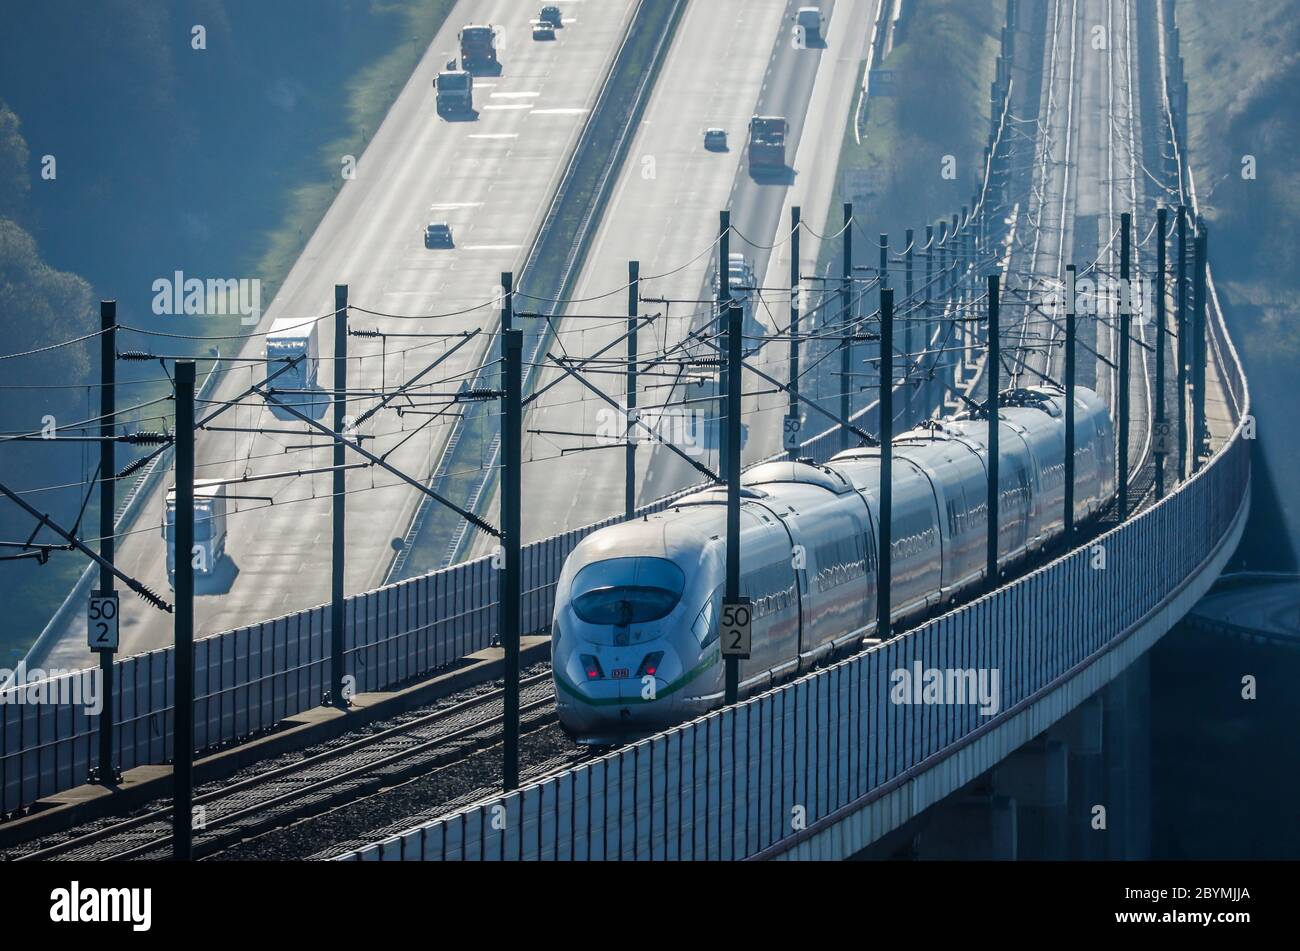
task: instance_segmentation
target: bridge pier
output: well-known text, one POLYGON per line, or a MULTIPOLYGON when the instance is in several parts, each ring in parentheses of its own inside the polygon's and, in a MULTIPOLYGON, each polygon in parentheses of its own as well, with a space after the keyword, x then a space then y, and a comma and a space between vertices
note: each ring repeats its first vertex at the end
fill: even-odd
POLYGON ((1104 704, 1099 694, 1088 698, 1068 717, 1051 730, 1067 744, 1069 777, 1068 802, 1065 820, 1067 846, 1071 857, 1083 860, 1100 860, 1106 858, 1108 841, 1105 831, 1093 828, 1093 807, 1104 802, 1105 776, 1103 758, 1103 736, 1104 704))
POLYGON ((1049 732, 1027 743, 992 770, 991 780, 994 794, 1003 796, 1015 802, 1017 811, 1018 852, 1019 858, 1038 859, 1063 859, 1068 857, 1067 853, 1068 747, 1062 740, 1052 737, 1049 732))
POLYGON ((864 859, 967 860, 972 859, 1091 860, 1148 858, 1151 850, 1149 660, 1145 656, 1039 736, 1029 740, 993 767, 898 831, 909 845, 892 836, 858 855, 864 859))
POLYGON ((1106 782, 1105 799, 1109 858, 1131 860, 1149 858, 1151 837, 1150 796, 1150 757, 1149 656, 1143 655, 1121 676, 1106 686, 1100 694, 1104 709, 1102 729, 1106 782))
POLYGON ((914 837, 911 857, 920 860, 990 860, 1015 861, 1019 856, 1019 810, 1015 798, 995 793, 987 788, 980 789, 978 779, 972 791, 955 796, 950 802, 938 806, 930 820, 914 837))

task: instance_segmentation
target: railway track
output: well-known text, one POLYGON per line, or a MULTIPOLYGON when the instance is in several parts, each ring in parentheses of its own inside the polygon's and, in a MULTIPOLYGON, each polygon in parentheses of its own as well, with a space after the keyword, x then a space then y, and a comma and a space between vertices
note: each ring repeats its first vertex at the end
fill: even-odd
MULTIPOLYGON (((258 774, 195 797, 194 857, 210 856, 241 841, 371 795, 415 777, 450 767, 499 739, 503 690, 496 689, 393 727, 258 774)), ((102 861, 168 857, 171 848, 172 810, 169 805, 14 857, 16 861, 63 859, 102 861)), ((547 670, 521 682, 521 731, 530 732, 555 720, 551 675, 547 670)))
MULTIPOLYGON (((1133 67, 1136 57, 1131 0, 1055 0, 1047 20, 1051 38, 1044 100, 1045 116, 1039 129, 1043 142, 1037 152, 1031 194, 1035 202, 1025 212, 1034 237, 1026 248, 1030 274, 1061 287, 1065 265, 1075 254, 1074 218, 1084 175, 1080 142, 1073 129, 1080 110, 1081 57, 1080 23, 1088 20, 1081 6, 1101 13, 1111 48, 1102 93, 1107 114, 1099 180, 1104 187, 1099 199, 1106 219, 1116 224, 1098 250, 1097 263, 1082 270, 1118 275, 1118 224, 1120 210, 1137 213, 1144 203, 1140 200, 1133 67), (1050 250, 1042 247, 1045 239, 1051 242, 1050 250)), ((1130 384, 1130 464, 1127 476, 1132 512, 1155 501, 1153 442, 1151 428, 1154 400, 1148 330, 1143 320, 1134 320, 1132 346, 1136 352, 1130 384)), ((1024 372, 1052 377, 1062 356, 1058 351, 1063 328, 1029 304, 1017 329, 1021 362, 1012 379, 1024 372), (1041 333, 1046 343, 1040 348, 1028 346, 1041 333)), ((1114 364, 1119 350, 1118 313, 1096 327, 1096 353, 1114 364)), ((1118 370, 1097 360, 1097 386, 1116 411, 1118 404, 1118 370)), ((1141 253, 1145 242, 1139 234, 1133 244, 1133 274, 1142 274, 1141 253)), ((1033 300, 1032 286, 1025 299, 1033 300)))

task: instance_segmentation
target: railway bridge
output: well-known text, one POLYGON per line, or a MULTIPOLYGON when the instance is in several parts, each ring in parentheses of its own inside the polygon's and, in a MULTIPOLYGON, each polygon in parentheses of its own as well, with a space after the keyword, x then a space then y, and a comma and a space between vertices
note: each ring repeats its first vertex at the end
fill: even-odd
MULTIPOLYGON (((925 244, 883 250, 877 284, 907 256, 907 304, 923 317, 924 342, 906 344, 904 380, 881 383, 891 398, 859 405, 844 391, 838 422, 795 449, 822 462, 844 446, 846 432, 895 427, 903 410, 938 413, 958 402, 986 399, 990 378, 1029 383, 1083 373, 1126 423, 1119 428, 1126 511, 1110 511, 1095 534, 968 602, 798 678, 657 735, 556 771, 345 855, 354 860, 848 858, 888 843, 918 818, 1014 755, 1029 788, 1058 783, 1070 751, 1047 731, 1070 721, 1082 747, 1098 734, 1098 694, 1135 664, 1208 590, 1234 551, 1249 511, 1251 424, 1248 386, 1216 294, 1186 141, 1187 98, 1172 0, 1011 0, 991 98, 989 142, 979 192, 925 244), (1178 237, 1177 292, 1159 283, 1160 310, 1177 299, 1177 325, 1098 318, 1080 339, 1081 367, 1062 366, 1062 311, 1046 301, 1076 260, 1095 277, 1128 277, 1129 267, 1166 273, 1164 247, 1178 237), (1009 368, 989 356, 988 326, 965 319, 987 305, 979 290, 989 272, 1002 276, 1011 324, 998 343, 1018 340, 1009 368), (1089 57, 1085 39, 1094 23, 1106 24, 1116 56, 1089 57), (912 300, 912 250, 939 267, 912 300), (955 702, 926 685, 973 689, 955 702), (1175 447, 1165 425, 1177 415, 1184 440, 1175 447), (1157 206, 1182 209, 1174 218, 1154 214, 1157 206)), ((491 645, 499 629, 499 579, 489 554, 346 598, 344 667, 360 692, 390 691, 491 645)), ((319 705, 331 682, 331 607, 321 604, 195 642, 194 747, 208 751, 264 732, 319 705)), ((0 704, 0 813, 19 811, 82 782, 98 753, 98 722, 76 703, 0 704)), ((114 663, 115 747, 123 771, 170 761, 175 652, 166 646, 114 663)), ((583 536, 617 517, 576 524, 524 548, 519 622, 525 632, 546 632, 562 561, 583 536)), ((1015 823, 1012 799, 994 796, 978 816, 990 829, 1015 823)), ((900 3, 876 4, 881 56, 900 3)), ((772 448, 773 428, 756 412, 751 423, 756 445, 772 448)), ((93 674, 82 670, 50 686, 76 695, 93 674)), ((780 285, 781 253, 772 252, 762 286, 780 285)), ((675 491, 627 513, 633 517, 671 505, 675 491)), ((847 326, 853 259, 848 252, 842 269, 847 326)), ((869 365, 881 341, 861 340, 869 365)), ((672 459, 655 469, 663 483, 672 459)))

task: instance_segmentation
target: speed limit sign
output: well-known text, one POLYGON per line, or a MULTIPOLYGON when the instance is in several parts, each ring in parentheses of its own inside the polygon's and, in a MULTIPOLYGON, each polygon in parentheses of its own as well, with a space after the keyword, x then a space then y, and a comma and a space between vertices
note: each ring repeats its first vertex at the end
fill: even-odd
POLYGON ((88 605, 88 645, 91 650, 116 652, 119 645, 119 604, 117 592, 95 592, 91 595, 88 605))
POLYGON ((724 599, 720 622, 720 630, 723 656, 733 656, 743 659, 749 659, 751 650, 752 618, 752 606, 749 598, 743 597, 733 601, 724 599))
POLYGON ((1158 454, 1170 454, 1172 450, 1172 444, 1173 428, 1171 422, 1163 421, 1155 424, 1153 428, 1154 434, 1154 442, 1153 451, 1158 454))
POLYGON ((797 450, 800 445, 801 417, 793 414, 784 417, 783 436, 783 448, 788 451, 797 450))

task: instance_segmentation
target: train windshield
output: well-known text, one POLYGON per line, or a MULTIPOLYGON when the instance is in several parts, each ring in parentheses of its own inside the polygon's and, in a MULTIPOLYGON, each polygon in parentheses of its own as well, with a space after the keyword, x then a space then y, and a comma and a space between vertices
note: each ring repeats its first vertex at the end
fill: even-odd
POLYGON ((683 572, 674 564, 666 559, 650 557, 625 557, 596 562, 580 570, 573 582, 571 603, 577 616, 588 623, 623 626, 657 620, 669 614, 681 599, 685 584, 683 572))

